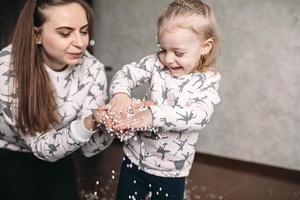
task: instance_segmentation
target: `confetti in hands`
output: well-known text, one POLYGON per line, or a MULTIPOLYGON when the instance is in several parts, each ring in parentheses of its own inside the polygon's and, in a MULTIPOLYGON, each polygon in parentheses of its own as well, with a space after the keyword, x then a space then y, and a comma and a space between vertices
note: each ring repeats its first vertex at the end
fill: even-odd
POLYGON ((145 131, 158 132, 158 129, 152 127, 153 120, 152 117, 152 113, 148 106, 154 105, 154 103, 149 101, 142 101, 138 99, 131 99, 128 95, 124 94, 115 94, 110 103, 98 109, 99 111, 101 110, 102 112, 98 113, 97 119, 96 121, 104 125, 107 130, 111 133, 115 135, 122 141, 126 141, 134 136, 136 132, 141 131, 145 131), (102 111, 105 110, 106 112, 102 111))

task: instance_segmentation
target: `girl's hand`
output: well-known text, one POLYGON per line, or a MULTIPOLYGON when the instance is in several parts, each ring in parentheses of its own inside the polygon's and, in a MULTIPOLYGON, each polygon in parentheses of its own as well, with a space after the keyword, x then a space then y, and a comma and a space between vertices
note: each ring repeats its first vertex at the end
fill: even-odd
POLYGON ((130 117, 123 119, 120 120, 118 124, 114 125, 113 126, 114 129, 123 131, 124 130, 142 128, 151 127, 153 124, 153 118, 152 113, 150 109, 148 109, 137 113, 130 117))
POLYGON ((110 109, 108 113, 109 116, 114 119, 123 118, 125 118, 127 115, 128 110, 131 106, 132 100, 127 94, 123 93, 115 93, 109 102, 110 103, 101 108, 108 109, 106 110, 110 109))
POLYGON ((156 104, 151 101, 138 101, 136 102, 132 102, 132 104, 131 105, 133 114, 135 114, 141 111, 141 109, 146 108, 152 105, 154 105, 156 104))

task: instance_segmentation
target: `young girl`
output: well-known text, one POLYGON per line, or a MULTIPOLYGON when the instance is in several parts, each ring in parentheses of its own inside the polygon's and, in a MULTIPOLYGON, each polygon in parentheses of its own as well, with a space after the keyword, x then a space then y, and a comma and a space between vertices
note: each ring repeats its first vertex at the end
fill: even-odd
POLYGON ((0 51, 0 196, 0 200, 56 200, 79 199, 74 164, 70 154, 81 147, 83 151, 89 155, 100 151, 110 144, 112 140, 110 134, 97 132, 92 113, 98 106, 103 105, 106 99, 106 88, 107 84, 103 64, 86 51, 92 26, 92 11, 84 0, 28 0, 25 5, 19 17, 13 38, 12 44, 0 51))
POLYGON ((183 199, 185 179, 189 174, 195 154, 195 146, 200 130, 206 126, 214 110, 214 106, 220 102, 218 91, 220 76, 216 67, 216 57, 219 47, 219 38, 216 21, 210 7, 199 0, 176 0, 172 2, 158 20, 158 28, 157 37, 160 51, 156 54, 145 57, 139 61, 126 65, 114 76, 111 87, 112 98, 110 104, 112 111, 125 112, 132 103, 130 95, 131 90, 141 84, 150 83, 148 94, 154 105, 150 105, 147 109, 127 118, 119 120, 113 128, 121 130, 148 127, 154 127, 165 130, 157 133, 151 132, 139 132, 136 137, 130 138, 124 146, 126 156, 121 169, 117 195, 118 199, 144 199, 149 192, 151 199, 183 199))

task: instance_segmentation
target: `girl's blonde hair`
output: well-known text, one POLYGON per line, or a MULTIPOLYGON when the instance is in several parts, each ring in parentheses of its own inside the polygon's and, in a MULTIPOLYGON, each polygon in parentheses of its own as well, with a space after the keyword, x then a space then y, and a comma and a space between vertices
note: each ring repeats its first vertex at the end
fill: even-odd
POLYGON ((181 27, 190 28, 194 32, 199 35, 200 38, 205 41, 209 39, 213 41, 212 47, 209 53, 205 55, 202 55, 200 60, 199 65, 195 70, 200 71, 217 70, 216 63, 216 58, 219 52, 220 46, 220 39, 218 25, 214 16, 212 9, 205 3, 200 0, 175 0, 170 3, 165 11, 159 18, 157 22, 158 32, 159 34, 160 29, 164 24, 170 20, 181 18, 186 18, 190 21, 185 20, 183 23, 177 25, 181 27), (193 20, 190 18, 187 17, 194 17, 193 20))

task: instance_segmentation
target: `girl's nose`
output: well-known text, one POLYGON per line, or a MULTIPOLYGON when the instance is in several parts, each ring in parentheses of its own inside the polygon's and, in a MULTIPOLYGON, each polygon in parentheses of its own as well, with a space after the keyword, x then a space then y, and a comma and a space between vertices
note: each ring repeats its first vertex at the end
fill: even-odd
POLYGON ((174 60, 174 55, 171 53, 166 53, 165 60, 166 64, 170 64, 174 62, 175 58, 174 60))

